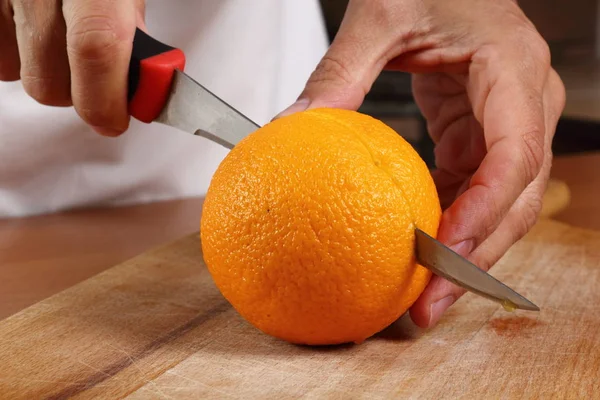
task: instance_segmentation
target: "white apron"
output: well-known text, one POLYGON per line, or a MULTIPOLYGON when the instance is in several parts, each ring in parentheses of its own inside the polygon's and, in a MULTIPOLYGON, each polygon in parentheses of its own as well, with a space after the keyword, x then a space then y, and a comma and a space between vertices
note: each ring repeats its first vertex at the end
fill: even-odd
MULTIPOLYGON (((214 171, 228 150, 205 139, 193 136, 159 124, 145 124, 132 120, 130 129, 119 138, 106 138, 95 133, 79 120, 73 108, 54 108, 40 105, 26 95, 19 82, 9 83, 0 82, 0 217, 24 216, 86 206, 128 204, 204 195, 214 171)), ((259 124, 263 124, 294 101, 327 47, 326 34, 317 0, 147 0, 147 25, 151 34, 161 41, 183 49, 187 56, 186 72, 259 124)))

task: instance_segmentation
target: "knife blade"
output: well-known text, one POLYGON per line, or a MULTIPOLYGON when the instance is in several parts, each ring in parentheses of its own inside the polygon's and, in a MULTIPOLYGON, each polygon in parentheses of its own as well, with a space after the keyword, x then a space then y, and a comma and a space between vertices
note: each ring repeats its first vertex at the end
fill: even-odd
MULTIPOLYGON (((213 141, 229 149, 232 149, 245 137, 260 127, 241 113, 183 72, 185 57, 182 51, 161 43, 138 29, 135 35, 129 74, 129 106, 131 115, 143 122, 158 122, 213 141)), ((516 308, 538 312, 540 308, 524 297, 420 229, 415 228, 415 252, 418 263, 439 276, 475 294, 500 303, 508 311, 516 308)))
POLYGON ((532 311, 540 311, 539 307, 501 282, 426 233, 418 228, 415 230, 416 236, 416 258, 421 265, 429 269, 435 274, 461 287, 478 295, 500 303, 507 310, 517 308, 532 311))
POLYGON ((171 92, 163 109, 155 121, 180 129, 186 132, 201 136, 216 142, 227 148, 231 149, 244 137, 260 127, 186 74, 178 69, 174 74, 171 92))

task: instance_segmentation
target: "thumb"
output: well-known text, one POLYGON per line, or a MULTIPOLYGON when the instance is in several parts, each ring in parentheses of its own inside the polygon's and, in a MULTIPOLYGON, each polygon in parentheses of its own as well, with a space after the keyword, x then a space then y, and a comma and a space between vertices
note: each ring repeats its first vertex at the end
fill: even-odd
POLYGON ((390 35, 386 35, 385 29, 372 20, 378 16, 371 16, 370 7, 365 7, 365 2, 359 1, 351 1, 339 30, 332 44, 310 77, 304 89, 296 102, 274 118, 278 118, 308 109, 325 107, 358 110, 373 83, 387 63, 387 54, 391 44, 390 35))

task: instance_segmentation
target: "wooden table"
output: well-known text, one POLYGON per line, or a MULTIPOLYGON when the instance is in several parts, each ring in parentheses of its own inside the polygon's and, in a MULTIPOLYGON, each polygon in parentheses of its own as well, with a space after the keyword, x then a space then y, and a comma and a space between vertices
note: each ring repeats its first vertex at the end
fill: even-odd
POLYGON ((57 214, 18 219, 0 220, 0 320, 140 253, 198 230, 202 199, 194 198, 150 204, 106 209, 73 211, 57 214))
MULTIPOLYGON (((177 239, 198 230, 202 199, 193 198, 167 202, 109 209, 72 211, 54 215, 0 221, 0 320, 113 266, 158 245, 177 239)), ((571 203, 568 209, 556 216, 557 220, 581 227, 600 230, 600 154, 560 157, 555 160, 553 171, 554 176, 568 183, 572 193, 571 203)))

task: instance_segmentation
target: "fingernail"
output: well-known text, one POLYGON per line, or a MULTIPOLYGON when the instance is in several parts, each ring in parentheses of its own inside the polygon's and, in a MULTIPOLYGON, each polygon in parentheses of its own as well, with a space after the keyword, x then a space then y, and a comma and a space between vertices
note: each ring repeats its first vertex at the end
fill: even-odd
POLYGON ((273 119, 273 120, 293 114, 297 112, 305 111, 308 107, 310 103, 309 99, 305 98, 301 99, 299 99, 293 104, 283 111, 276 115, 273 119))
POLYGON ((435 326, 446 310, 455 302, 455 298, 452 294, 448 296, 443 298, 434 303, 430 307, 430 313, 428 327, 432 327, 435 326))
POLYGON ((98 133, 104 136, 108 136, 113 137, 119 136, 122 132, 111 128, 104 127, 92 126, 93 129, 98 133))
POLYGON ((473 249, 474 245, 474 241, 473 239, 469 239, 458 243, 458 244, 449 247, 453 250, 453 251, 464 257, 470 254, 473 249))

